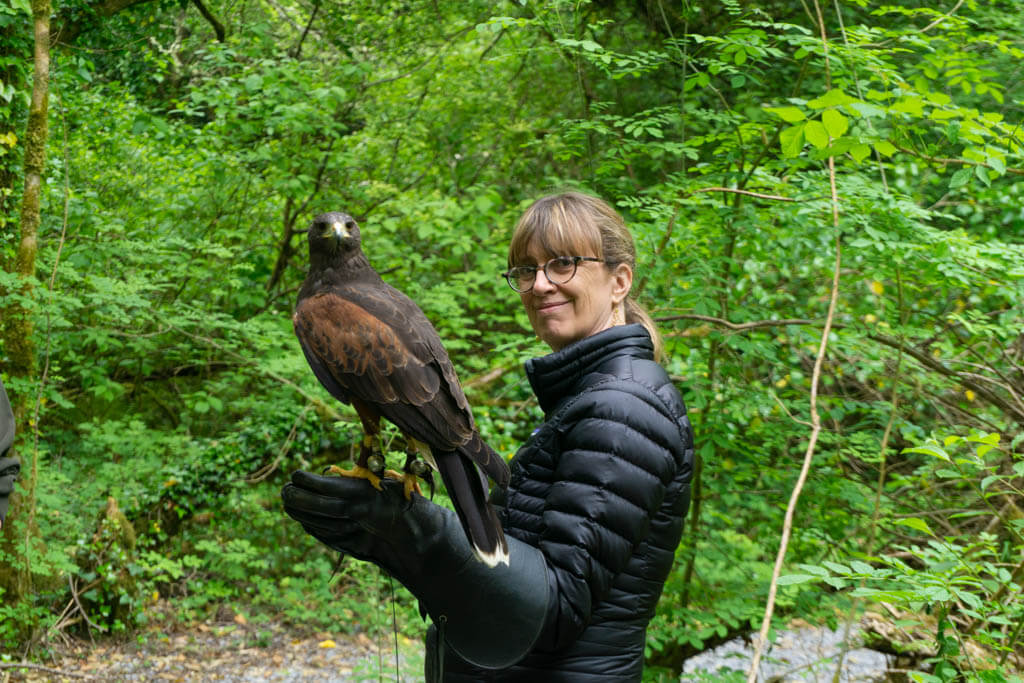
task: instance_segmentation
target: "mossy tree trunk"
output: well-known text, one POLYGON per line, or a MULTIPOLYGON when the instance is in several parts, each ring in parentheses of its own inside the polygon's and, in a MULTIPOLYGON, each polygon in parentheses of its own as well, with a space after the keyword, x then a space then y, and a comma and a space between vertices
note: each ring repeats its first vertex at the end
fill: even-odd
MULTIPOLYGON (((10 395, 18 433, 22 436, 15 445, 32 443, 30 436, 35 427, 32 417, 32 393, 24 389, 33 385, 37 375, 36 349, 32 322, 41 197, 48 130, 48 99, 50 48, 50 0, 31 0, 34 33, 33 80, 30 107, 24 140, 24 168, 25 180, 20 213, 20 239, 14 261, 14 271, 18 277, 19 296, 8 297, 1 313, 5 321, 3 344, 7 360, 5 371, 15 389, 10 395)), ((35 545, 35 488, 38 464, 34 448, 21 448, 24 453, 22 475, 12 501, 10 523, 3 527, 0 549, 9 561, 0 565, 0 583, 6 604, 17 604, 32 594, 30 549, 35 545)))

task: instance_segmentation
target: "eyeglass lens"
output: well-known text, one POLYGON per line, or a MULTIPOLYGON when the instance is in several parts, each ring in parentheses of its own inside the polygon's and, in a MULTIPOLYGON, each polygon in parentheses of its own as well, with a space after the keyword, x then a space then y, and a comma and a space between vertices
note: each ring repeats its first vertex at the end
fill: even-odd
POLYGON ((531 266, 519 266, 512 269, 508 275, 509 284, 516 290, 520 292, 525 292, 532 289, 536 279, 537 270, 542 270, 549 281, 555 284, 565 284, 573 278, 576 272, 579 259, 571 257, 555 257, 546 262, 542 268, 531 266))

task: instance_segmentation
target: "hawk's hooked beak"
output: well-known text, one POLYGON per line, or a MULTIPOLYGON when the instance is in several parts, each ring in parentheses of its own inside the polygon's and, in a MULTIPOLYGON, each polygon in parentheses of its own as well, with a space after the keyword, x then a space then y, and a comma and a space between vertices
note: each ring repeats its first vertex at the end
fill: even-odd
POLYGON ((333 236, 339 241, 350 237, 350 234, 344 222, 336 221, 326 225, 323 235, 326 238, 333 236))

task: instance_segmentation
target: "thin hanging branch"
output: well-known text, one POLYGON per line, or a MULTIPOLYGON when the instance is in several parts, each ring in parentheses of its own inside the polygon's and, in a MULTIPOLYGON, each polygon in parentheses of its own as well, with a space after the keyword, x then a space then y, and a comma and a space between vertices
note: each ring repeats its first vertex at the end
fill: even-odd
MULTIPOLYGON (((779 578, 785 558, 797 503, 808 475, 821 429, 821 420, 817 408, 817 397, 821 374, 838 299, 841 269, 841 243, 839 225, 838 197, 834 156, 830 156, 828 160, 835 256, 829 304, 812 373, 809 403, 811 430, 801 469, 787 506, 779 548, 773 569, 765 612, 748 675, 748 683, 757 683, 759 665, 770 629, 779 578)), ((825 63, 825 80, 827 89, 831 89, 831 78, 829 64, 828 44, 823 17, 818 0, 814 0, 825 63)))

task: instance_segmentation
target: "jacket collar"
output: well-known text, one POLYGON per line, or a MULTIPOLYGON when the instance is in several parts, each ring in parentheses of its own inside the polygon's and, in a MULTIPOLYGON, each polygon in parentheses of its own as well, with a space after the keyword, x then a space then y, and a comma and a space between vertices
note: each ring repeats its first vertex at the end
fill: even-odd
POLYGON ((549 413, 562 399, 580 392, 586 385, 582 382, 586 376, 600 371, 615 359, 634 357, 653 359, 653 344, 647 330, 640 323, 612 327, 573 343, 554 353, 526 361, 525 368, 532 387, 545 414, 549 413))

